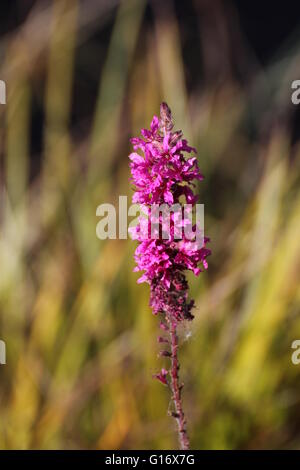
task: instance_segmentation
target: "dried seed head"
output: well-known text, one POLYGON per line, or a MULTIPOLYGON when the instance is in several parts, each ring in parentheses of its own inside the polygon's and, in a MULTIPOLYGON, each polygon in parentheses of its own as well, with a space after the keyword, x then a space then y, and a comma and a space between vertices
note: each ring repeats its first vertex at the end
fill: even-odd
POLYGON ((178 131, 177 131, 173 133, 172 134, 170 140, 170 142, 169 142, 171 146, 177 145, 175 144, 182 138, 183 134, 181 130, 180 130, 178 131))
POLYGON ((174 124, 173 124, 171 111, 167 104, 164 102, 162 102, 160 106, 160 120, 161 128, 165 131, 170 132, 173 128, 174 124))
POLYGON ((166 369, 162 368, 159 374, 152 375, 154 376, 152 377, 158 380, 163 384, 166 385, 168 384, 167 379, 168 371, 166 369))
POLYGON ((164 351, 160 351, 159 356, 166 357, 171 357, 171 353, 169 351, 163 350, 164 351))
POLYGON ((159 343, 169 343, 169 341, 165 338, 161 336, 160 335, 157 339, 159 343))
POLYGON ((169 330, 169 328, 164 322, 160 322, 160 325, 159 325, 162 330, 167 331, 169 330))

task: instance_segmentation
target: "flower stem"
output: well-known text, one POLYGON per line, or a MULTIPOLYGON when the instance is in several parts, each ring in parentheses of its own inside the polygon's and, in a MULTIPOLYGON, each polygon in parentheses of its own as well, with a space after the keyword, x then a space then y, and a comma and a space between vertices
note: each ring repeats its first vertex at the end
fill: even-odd
POLYGON ((190 444, 186 428, 186 421, 185 416, 183 410, 182 403, 181 392, 183 385, 179 383, 179 377, 178 370, 179 372, 178 348, 177 322, 172 319, 169 320, 170 328, 171 356, 171 371, 170 369, 171 382, 170 384, 175 411, 173 415, 176 420, 178 428, 178 432, 180 448, 186 450, 190 449, 190 444))

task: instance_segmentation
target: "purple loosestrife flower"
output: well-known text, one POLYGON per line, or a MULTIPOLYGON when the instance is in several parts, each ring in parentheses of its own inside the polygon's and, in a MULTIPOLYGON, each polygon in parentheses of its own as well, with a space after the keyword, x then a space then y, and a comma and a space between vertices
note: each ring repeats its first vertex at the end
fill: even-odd
MULTIPOLYGON (((183 154, 197 151, 188 145, 186 140, 182 138, 182 131, 172 132, 173 124, 170 111, 165 102, 161 106, 161 114, 160 119, 154 115, 151 125, 151 130, 142 129, 141 133, 143 137, 130 139, 135 150, 142 150, 144 157, 135 152, 129 156, 132 176, 131 180, 135 186, 136 191, 133 196, 133 201, 147 207, 156 204, 178 204, 181 196, 185 196, 186 202, 195 206, 197 198, 193 190, 193 180, 202 180, 203 176, 200 172, 196 157, 185 158, 183 154)), ((204 246, 196 250, 190 248, 190 241, 184 237, 180 240, 175 240, 172 231, 168 240, 160 238, 153 239, 149 238, 145 240, 144 234, 140 234, 140 224, 136 227, 134 236, 140 243, 136 250, 135 259, 137 264, 136 271, 144 271, 143 275, 137 282, 149 282, 151 290, 150 305, 155 313, 165 313, 179 321, 193 318, 191 311, 194 301, 188 301, 187 295, 188 285, 184 274, 184 270, 191 270, 196 276, 202 271, 201 266, 207 268, 206 257, 210 254, 210 250, 205 247, 208 239, 204 238, 204 246)))
MULTIPOLYGON (((198 198, 193 189, 195 180, 201 181, 203 177, 199 169, 196 157, 189 155, 197 153, 195 149, 190 147, 180 131, 173 132, 173 123, 170 109, 166 103, 162 103, 160 109, 160 117, 154 116, 152 120, 150 130, 141 129, 141 137, 131 139, 135 152, 130 154, 131 181, 135 188, 133 202, 141 204, 149 218, 146 224, 146 232, 148 236, 145 237, 145 226, 141 217, 138 225, 132 231, 133 237, 139 241, 135 254, 136 266, 135 270, 144 272, 138 281, 150 283, 150 305, 154 314, 163 314, 161 328, 171 336, 169 341, 159 337, 159 343, 169 343, 171 352, 166 350, 161 352, 162 356, 171 357, 171 370, 162 369, 160 373, 155 376, 162 383, 170 386, 175 407, 173 415, 177 419, 181 448, 189 448, 184 415, 181 403, 181 386, 178 381, 178 372, 179 366, 177 356, 178 341, 177 334, 178 323, 184 320, 192 320, 193 316, 191 312, 195 302, 188 298, 188 283, 185 276, 185 270, 191 270, 197 277, 202 270, 207 268, 206 258, 211 252, 205 245, 209 240, 205 237, 201 247, 191 247, 191 240, 186 237, 184 233, 179 239, 175 236, 176 214, 171 214, 171 226, 168 240, 161 236, 152 238, 151 223, 154 219, 150 208, 154 206, 182 204, 182 198, 188 204, 195 206, 198 198), (170 383, 166 378, 170 374, 170 383)), ((160 215, 158 219, 160 229, 164 225, 160 215)))

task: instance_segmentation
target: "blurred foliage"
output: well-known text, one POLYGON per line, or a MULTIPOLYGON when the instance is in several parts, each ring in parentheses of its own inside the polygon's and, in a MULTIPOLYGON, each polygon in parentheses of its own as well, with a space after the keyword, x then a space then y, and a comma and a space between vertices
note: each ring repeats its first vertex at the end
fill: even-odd
MULTIPOLYGON (((0 251, 0 336, 7 344, 7 365, 0 368, 0 448, 5 449, 20 448, 163 449, 177 446, 173 420, 167 416, 169 392, 151 377, 164 362, 157 358, 157 320, 148 307, 149 287, 136 285, 137 275, 132 272, 135 243, 130 240, 97 240, 95 231, 97 222, 96 207, 103 202, 118 203, 118 195, 132 195, 128 180, 129 138, 148 125, 161 100, 168 101, 177 124, 199 150, 199 163, 206 177, 199 189, 205 208, 205 222, 212 249, 208 272, 196 279, 190 278, 192 294, 196 299, 195 320, 181 331, 181 375, 185 383, 184 400, 193 448, 209 449, 262 448, 300 448, 300 368, 291 363, 291 342, 300 337, 300 243, 300 190, 299 183, 300 151, 298 141, 292 143, 290 125, 290 77, 297 78, 299 46, 286 49, 263 71, 242 48, 245 39, 235 23, 244 62, 248 60, 249 86, 242 86, 230 71, 222 73, 226 41, 211 49, 214 31, 203 12, 208 2, 194 2, 196 21, 200 21, 198 43, 187 54, 199 66, 192 81, 196 86, 187 86, 187 69, 182 49, 184 18, 178 19, 172 1, 94 1, 58 0, 51 2, 38 2, 21 25, 0 38, 1 78, 7 82, 7 106, 1 106, 0 251), (101 53, 87 45, 90 37, 99 34, 101 53), (38 126, 42 127, 41 149, 34 148, 38 126), (91 111, 84 101, 91 95, 94 101, 91 111), (89 111, 75 120, 78 107, 89 111), (76 93, 79 80, 86 93, 76 93), (96 77, 97 88, 90 90, 96 77)), ((214 11, 222 19, 221 1, 214 11)))

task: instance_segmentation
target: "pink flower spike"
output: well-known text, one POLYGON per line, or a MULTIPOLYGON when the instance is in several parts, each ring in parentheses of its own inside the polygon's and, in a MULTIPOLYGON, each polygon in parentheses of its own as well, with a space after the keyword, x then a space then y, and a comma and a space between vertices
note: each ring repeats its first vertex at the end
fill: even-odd
POLYGON ((130 154, 131 181, 134 186, 133 202, 138 204, 144 208, 136 226, 130 231, 132 238, 138 241, 134 257, 136 264, 134 271, 140 271, 142 274, 137 283, 147 282, 150 286, 150 306, 154 315, 161 315, 160 329, 167 333, 168 339, 158 336, 158 344, 167 343, 168 350, 162 350, 159 355, 170 363, 170 370, 163 369, 153 377, 170 386, 174 408, 171 414, 177 420, 180 449, 189 449, 189 441, 186 429, 186 422, 181 399, 181 387, 179 378, 178 341, 178 326, 180 322, 191 321, 193 317, 194 300, 189 298, 189 287, 185 271, 191 271, 198 276, 202 271, 201 267, 207 269, 207 258, 211 251, 205 246, 210 240, 201 233, 193 221, 193 211, 198 199, 195 182, 203 179, 196 157, 189 154, 197 152, 183 137, 182 131, 173 131, 174 126, 170 109, 164 101, 160 107, 160 116, 154 116, 149 129, 142 129, 140 137, 130 139, 135 151, 130 154), (158 206, 173 206, 173 204, 180 207, 177 216, 173 210, 170 219, 165 220, 162 214, 153 214, 152 209, 158 206), (188 205, 183 207, 182 198, 188 205), (197 242, 201 237, 201 243, 197 242))

